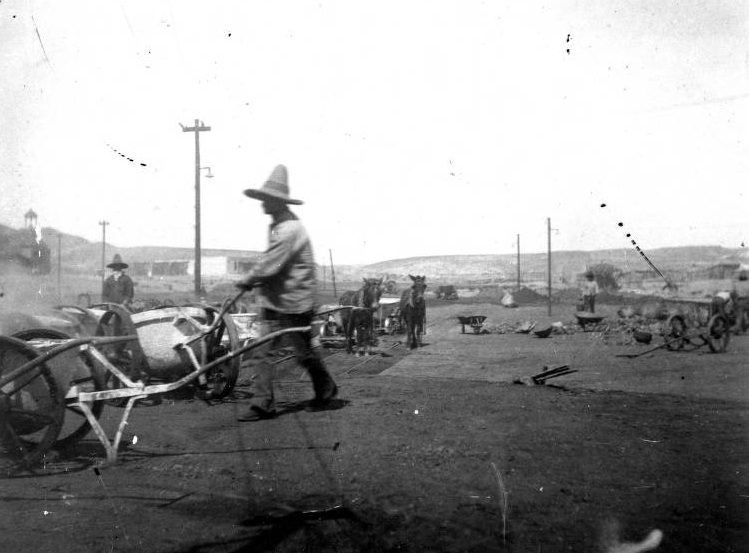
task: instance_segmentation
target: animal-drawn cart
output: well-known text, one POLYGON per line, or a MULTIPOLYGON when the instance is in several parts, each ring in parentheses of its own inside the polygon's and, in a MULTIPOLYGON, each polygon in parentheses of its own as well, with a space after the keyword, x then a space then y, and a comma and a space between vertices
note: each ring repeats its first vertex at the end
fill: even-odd
POLYGON ((294 327, 267 334, 242 344, 228 309, 238 296, 218 309, 203 305, 167 307, 132 314, 119 305, 107 304, 92 310, 98 317, 96 335, 74 337, 60 331, 47 328, 25 330, 10 336, 0 336, 0 466, 9 470, 32 467, 52 449, 62 449, 71 445, 93 430, 106 451, 107 462, 115 462, 123 431, 136 401, 191 385, 206 399, 223 398, 231 392, 236 382, 241 356, 252 348, 288 333, 310 331, 311 327, 294 327), (110 440, 98 420, 106 402, 124 402, 124 409, 114 437, 110 440))

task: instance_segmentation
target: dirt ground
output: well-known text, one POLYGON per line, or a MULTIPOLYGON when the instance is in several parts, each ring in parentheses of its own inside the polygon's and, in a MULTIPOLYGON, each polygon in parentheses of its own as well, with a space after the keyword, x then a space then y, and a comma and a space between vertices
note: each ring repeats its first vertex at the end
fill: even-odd
MULTIPOLYGON (((193 552, 198 553, 279 551, 476 552, 605 551, 608 535, 639 541, 655 527, 665 533, 658 552, 749 552, 749 419, 748 336, 735 336, 726 353, 655 351, 630 360, 616 354, 645 352, 647 345, 619 345, 599 332, 576 332, 543 339, 524 334, 462 334, 456 315, 487 315, 486 325, 536 319, 539 328, 554 321, 570 322, 574 307, 556 305, 550 318, 546 306, 507 309, 491 304, 431 302, 424 347, 409 353, 399 342, 403 336, 382 337, 376 355, 359 359, 332 348, 323 351, 341 390, 340 399, 327 411, 311 413, 302 409, 312 393, 309 381, 292 359, 278 364, 276 389, 282 413, 273 420, 241 424, 234 419, 246 406, 250 368, 243 369, 239 386, 228 401, 210 405, 183 392, 133 409, 116 464, 103 467, 104 449, 91 433, 66 455, 51 454, 41 469, 0 480, 0 552, 193 552), (512 383, 544 369, 566 364, 577 372, 534 386, 512 383)), ((112 435, 124 410, 107 405, 101 420, 112 435)), ((615 319, 614 306, 602 306, 609 319, 615 319)))

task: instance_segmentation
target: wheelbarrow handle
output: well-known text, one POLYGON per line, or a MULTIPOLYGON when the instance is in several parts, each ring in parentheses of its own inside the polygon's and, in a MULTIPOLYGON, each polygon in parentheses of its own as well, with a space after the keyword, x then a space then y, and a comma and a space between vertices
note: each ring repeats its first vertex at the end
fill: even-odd
MULTIPOLYGON (((241 290, 232 298, 225 301, 222 306, 211 325, 205 327, 199 332, 188 339, 183 345, 187 345, 202 339, 204 337, 214 332, 221 323, 224 317, 232 305, 234 305, 244 294, 247 290, 241 290)), ((181 347, 182 343, 174 345, 174 348, 181 347)))
POLYGON ((246 290, 242 289, 231 299, 224 302, 221 308, 217 317, 217 320, 221 319, 228 311, 246 292, 246 290))
POLYGON ((668 346, 669 344, 684 340, 684 337, 678 337, 665 341, 664 343, 636 354, 619 354, 615 357, 632 358, 636 358, 643 355, 653 352, 668 346))

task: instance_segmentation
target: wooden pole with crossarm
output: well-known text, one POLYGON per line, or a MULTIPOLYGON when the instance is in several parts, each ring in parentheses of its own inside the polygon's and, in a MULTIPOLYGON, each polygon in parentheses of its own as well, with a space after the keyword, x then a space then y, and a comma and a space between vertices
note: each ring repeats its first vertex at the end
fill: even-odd
POLYGON ((201 255, 201 224, 200 201, 200 156, 199 133, 202 132, 210 131, 211 127, 204 125, 202 121, 195 119, 193 127, 186 127, 180 123, 183 132, 195 132, 195 225, 194 280, 194 294, 199 298, 201 294, 201 255))

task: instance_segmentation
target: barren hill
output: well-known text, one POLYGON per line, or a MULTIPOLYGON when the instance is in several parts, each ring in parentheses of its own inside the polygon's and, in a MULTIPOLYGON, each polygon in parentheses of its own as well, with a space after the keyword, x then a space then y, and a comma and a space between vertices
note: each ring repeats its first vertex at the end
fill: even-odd
MULTIPOLYGON (((493 281, 516 278, 517 273, 517 254, 499 255, 456 255, 417 257, 384 261, 360 267, 357 271, 364 276, 386 275, 396 280, 406 280, 409 274, 427 275, 436 281, 457 280, 493 281)), ((746 249, 731 249, 718 246, 689 246, 685 247, 655 249, 647 253, 649 260, 665 274, 726 263, 748 263, 749 259, 746 249)), ((615 249, 591 251, 552 251, 552 273, 555 279, 572 280, 589 266, 601 263, 609 263, 623 271, 647 271, 651 268, 635 249, 615 249)), ((544 253, 529 253, 524 255, 521 251, 520 268, 523 279, 545 278, 548 265, 548 255, 544 253)))
MULTIPOLYGON (((490 282, 515 279, 517 272, 517 254, 487 254, 483 255, 453 255, 418 257, 388 260, 366 265, 340 265, 334 267, 337 280, 356 280, 363 277, 385 276, 397 280, 408 280, 408 274, 427 275, 432 282, 463 281, 490 282)), ((646 253, 652 263, 664 273, 677 272, 727 263, 749 263, 749 252, 744 248, 726 248, 718 246, 689 246, 683 247, 654 249, 646 253)), ((557 281, 572 281, 589 266, 599 263, 609 263, 624 271, 648 271, 650 267, 633 248, 590 251, 552 251, 552 274, 557 281)), ((58 244, 62 248, 61 261, 66 270, 77 272, 93 272, 101 268, 102 244, 62 232, 50 227, 41 228, 42 238, 51 249, 53 263, 58 257, 58 244)), ((195 251, 191 248, 161 247, 157 246, 121 247, 106 243, 106 262, 110 261, 114 253, 119 253, 129 263, 139 261, 192 259, 195 251)), ((521 253, 520 268, 523 280, 545 279, 548 265, 547 253, 521 253)), ((203 249, 205 256, 227 255, 236 256, 255 256, 257 251, 225 249, 203 249)), ((0 236, 11 237, 15 230, 0 224, 0 236)), ((330 280, 330 266, 325 266, 325 276, 330 280)), ((4 243, 9 247, 10 242, 6 239, 4 243)))

